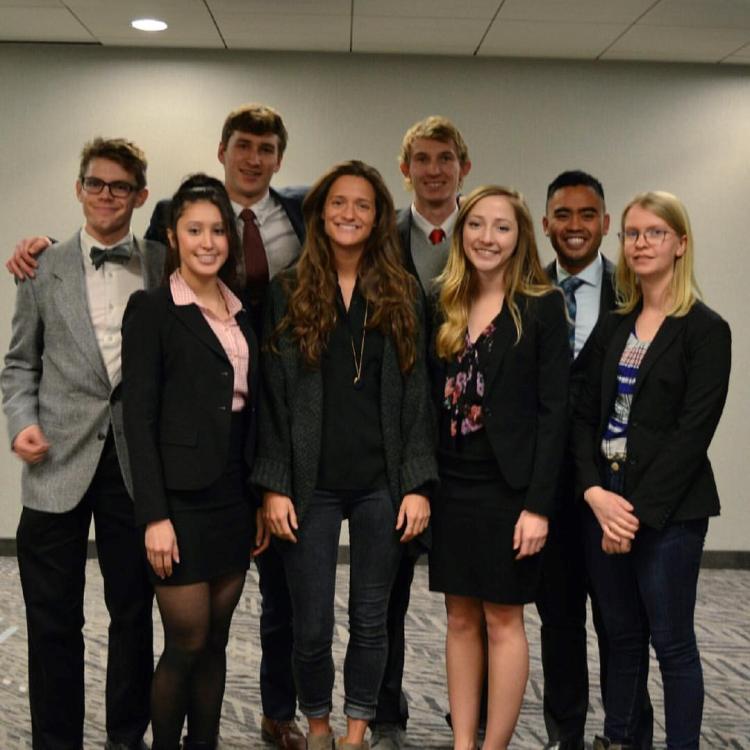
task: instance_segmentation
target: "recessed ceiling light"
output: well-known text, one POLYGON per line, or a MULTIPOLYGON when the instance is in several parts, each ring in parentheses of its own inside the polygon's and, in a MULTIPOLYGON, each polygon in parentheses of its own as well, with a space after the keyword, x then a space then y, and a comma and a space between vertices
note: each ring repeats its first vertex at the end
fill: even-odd
POLYGON ((136 29, 144 31, 156 32, 165 30, 169 26, 164 21, 144 18, 145 19, 136 19, 131 22, 131 26, 136 29))

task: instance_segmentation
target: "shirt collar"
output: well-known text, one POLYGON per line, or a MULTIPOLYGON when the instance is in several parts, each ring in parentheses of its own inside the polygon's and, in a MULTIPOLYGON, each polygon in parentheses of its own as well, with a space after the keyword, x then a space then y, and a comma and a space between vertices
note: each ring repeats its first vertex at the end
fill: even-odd
POLYGON ((239 217, 242 211, 249 207, 255 215, 258 224, 262 225, 275 205, 275 204, 268 189, 263 197, 251 206, 247 207, 233 201, 231 202, 236 216, 239 217))
MULTIPOLYGON (((597 253, 596 258, 585 268, 576 275, 582 282, 591 286, 600 287, 603 275, 603 262, 601 253, 597 253)), ((558 285, 566 278, 572 275, 563 268, 558 260, 556 260, 556 269, 558 285)))
POLYGON ((411 208, 411 214, 414 222, 425 235, 429 236, 433 229, 438 228, 443 230, 447 238, 451 237, 456 221, 458 213, 458 204, 454 210, 445 220, 440 226, 436 227, 418 212, 413 202, 411 208))
MULTIPOLYGON (((178 268, 170 275, 169 281, 172 297, 175 305, 182 306, 194 304, 202 310, 208 310, 201 305, 193 291, 181 275, 178 268)), ((218 285, 227 307, 230 316, 235 316, 242 308, 242 303, 237 297, 221 279, 217 279, 218 285)))

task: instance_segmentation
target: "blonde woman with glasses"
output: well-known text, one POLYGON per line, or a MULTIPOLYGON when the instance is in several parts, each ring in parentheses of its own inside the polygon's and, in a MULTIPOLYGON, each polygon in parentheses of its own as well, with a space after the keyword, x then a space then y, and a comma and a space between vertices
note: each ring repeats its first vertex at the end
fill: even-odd
POLYGON ((622 213, 620 256, 616 272, 619 308, 601 321, 592 334, 592 351, 574 421, 574 445, 580 490, 591 509, 586 530, 588 566, 608 637, 608 676, 605 691, 605 737, 597 737, 594 748, 632 748, 648 674, 649 640, 653 644, 663 678, 667 749, 698 749, 704 692, 701 666, 693 624, 699 568, 709 517, 719 514, 719 498, 707 452, 725 403, 730 369, 731 339, 728 323, 701 302, 693 271, 694 255, 693 238, 686 209, 675 196, 660 191, 635 195, 622 213))

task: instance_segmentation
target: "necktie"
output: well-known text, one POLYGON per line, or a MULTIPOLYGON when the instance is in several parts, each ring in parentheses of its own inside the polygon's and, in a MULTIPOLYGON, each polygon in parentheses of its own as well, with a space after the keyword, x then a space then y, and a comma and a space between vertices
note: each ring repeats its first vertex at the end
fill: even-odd
POLYGON ((445 238, 445 231, 441 228, 434 228, 428 236, 431 243, 434 245, 440 244, 445 238))
POLYGON ((564 295, 569 319, 568 324, 569 341, 571 354, 575 354, 575 324, 577 308, 575 293, 577 289, 584 284, 584 281, 576 276, 568 276, 559 283, 564 295))
POLYGON ((260 232, 255 220, 255 213, 250 209, 244 209, 240 214, 243 224, 243 251, 246 274, 246 287, 252 302, 259 302, 269 280, 269 271, 267 258, 260 232))
POLYGON ((90 256, 92 263, 97 270, 106 262, 113 262, 123 265, 127 264, 132 255, 132 250, 129 244, 122 244, 111 248, 106 249, 98 246, 93 246, 90 251, 90 256))

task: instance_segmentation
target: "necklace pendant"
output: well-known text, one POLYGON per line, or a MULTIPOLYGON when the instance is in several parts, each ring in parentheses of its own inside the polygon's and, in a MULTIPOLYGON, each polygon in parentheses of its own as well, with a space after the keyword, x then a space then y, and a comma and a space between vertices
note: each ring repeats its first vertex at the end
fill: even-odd
POLYGON ((362 390, 364 386, 363 380, 359 376, 355 376, 353 380, 353 386, 355 390, 362 390))

